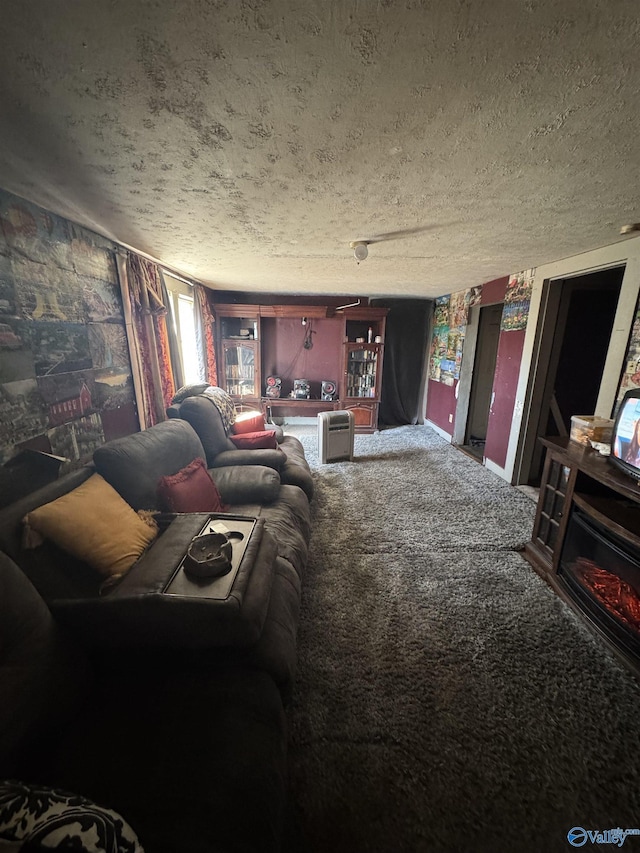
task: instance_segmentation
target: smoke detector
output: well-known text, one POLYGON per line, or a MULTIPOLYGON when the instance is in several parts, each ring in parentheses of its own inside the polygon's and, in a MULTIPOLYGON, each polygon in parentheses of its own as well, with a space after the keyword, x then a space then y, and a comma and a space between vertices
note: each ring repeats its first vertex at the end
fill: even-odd
POLYGON ((363 261, 367 258, 368 254, 368 245, 366 241, 354 241, 350 243, 350 247, 354 250, 354 257, 358 262, 363 261))

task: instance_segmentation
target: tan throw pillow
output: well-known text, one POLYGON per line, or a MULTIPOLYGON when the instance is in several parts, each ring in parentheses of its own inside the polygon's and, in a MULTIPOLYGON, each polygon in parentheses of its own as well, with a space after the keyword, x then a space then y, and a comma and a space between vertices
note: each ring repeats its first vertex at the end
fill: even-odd
POLYGON ((158 527, 152 520, 144 521, 100 475, 94 474, 84 483, 67 494, 28 513, 23 520, 27 528, 54 542, 65 551, 86 562, 100 573, 107 576, 123 574, 129 569, 158 534, 158 527))

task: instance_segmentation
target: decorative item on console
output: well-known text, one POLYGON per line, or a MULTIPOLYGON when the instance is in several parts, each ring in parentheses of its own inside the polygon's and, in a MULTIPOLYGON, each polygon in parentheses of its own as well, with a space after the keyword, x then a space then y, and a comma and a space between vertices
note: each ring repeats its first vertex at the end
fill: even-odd
POLYGON ((306 379, 294 379, 294 387, 292 395, 295 399, 310 399, 310 382, 306 379))
POLYGON ((321 384, 321 399, 324 401, 332 401, 337 399, 338 394, 337 387, 337 383, 332 380, 324 380, 321 384))
POLYGON ((280 398, 281 394, 282 380, 280 376, 271 375, 266 378, 265 396, 271 398, 280 398))

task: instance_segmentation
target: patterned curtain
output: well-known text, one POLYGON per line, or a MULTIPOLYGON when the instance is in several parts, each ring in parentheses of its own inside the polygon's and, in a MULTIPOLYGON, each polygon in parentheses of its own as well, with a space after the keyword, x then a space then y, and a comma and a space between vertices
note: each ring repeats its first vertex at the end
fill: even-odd
POLYGON ((175 385, 170 352, 169 331, 166 319, 167 310, 160 271, 155 263, 129 252, 127 256, 127 278, 133 324, 134 341, 140 367, 140 399, 138 403, 142 420, 147 427, 166 419, 165 411, 175 393, 175 385))
POLYGON ((210 306, 208 294, 208 289, 197 283, 194 286, 194 315, 196 334, 196 344, 200 376, 201 380, 206 381, 212 386, 217 386, 217 366, 216 361, 213 328, 215 319, 210 306))

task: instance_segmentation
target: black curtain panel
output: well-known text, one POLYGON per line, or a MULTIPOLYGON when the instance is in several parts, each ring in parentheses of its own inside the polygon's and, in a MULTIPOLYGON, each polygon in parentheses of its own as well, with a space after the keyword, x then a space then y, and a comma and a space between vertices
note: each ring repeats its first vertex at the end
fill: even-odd
POLYGON ((429 324, 433 304, 431 300, 378 299, 369 301, 371 305, 388 308, 385 339, 382 390, 379 411, 379 426, 397 426, 421 422, 423 413, 419 412, 421 393, 421 381, 426 353, 429 324))

